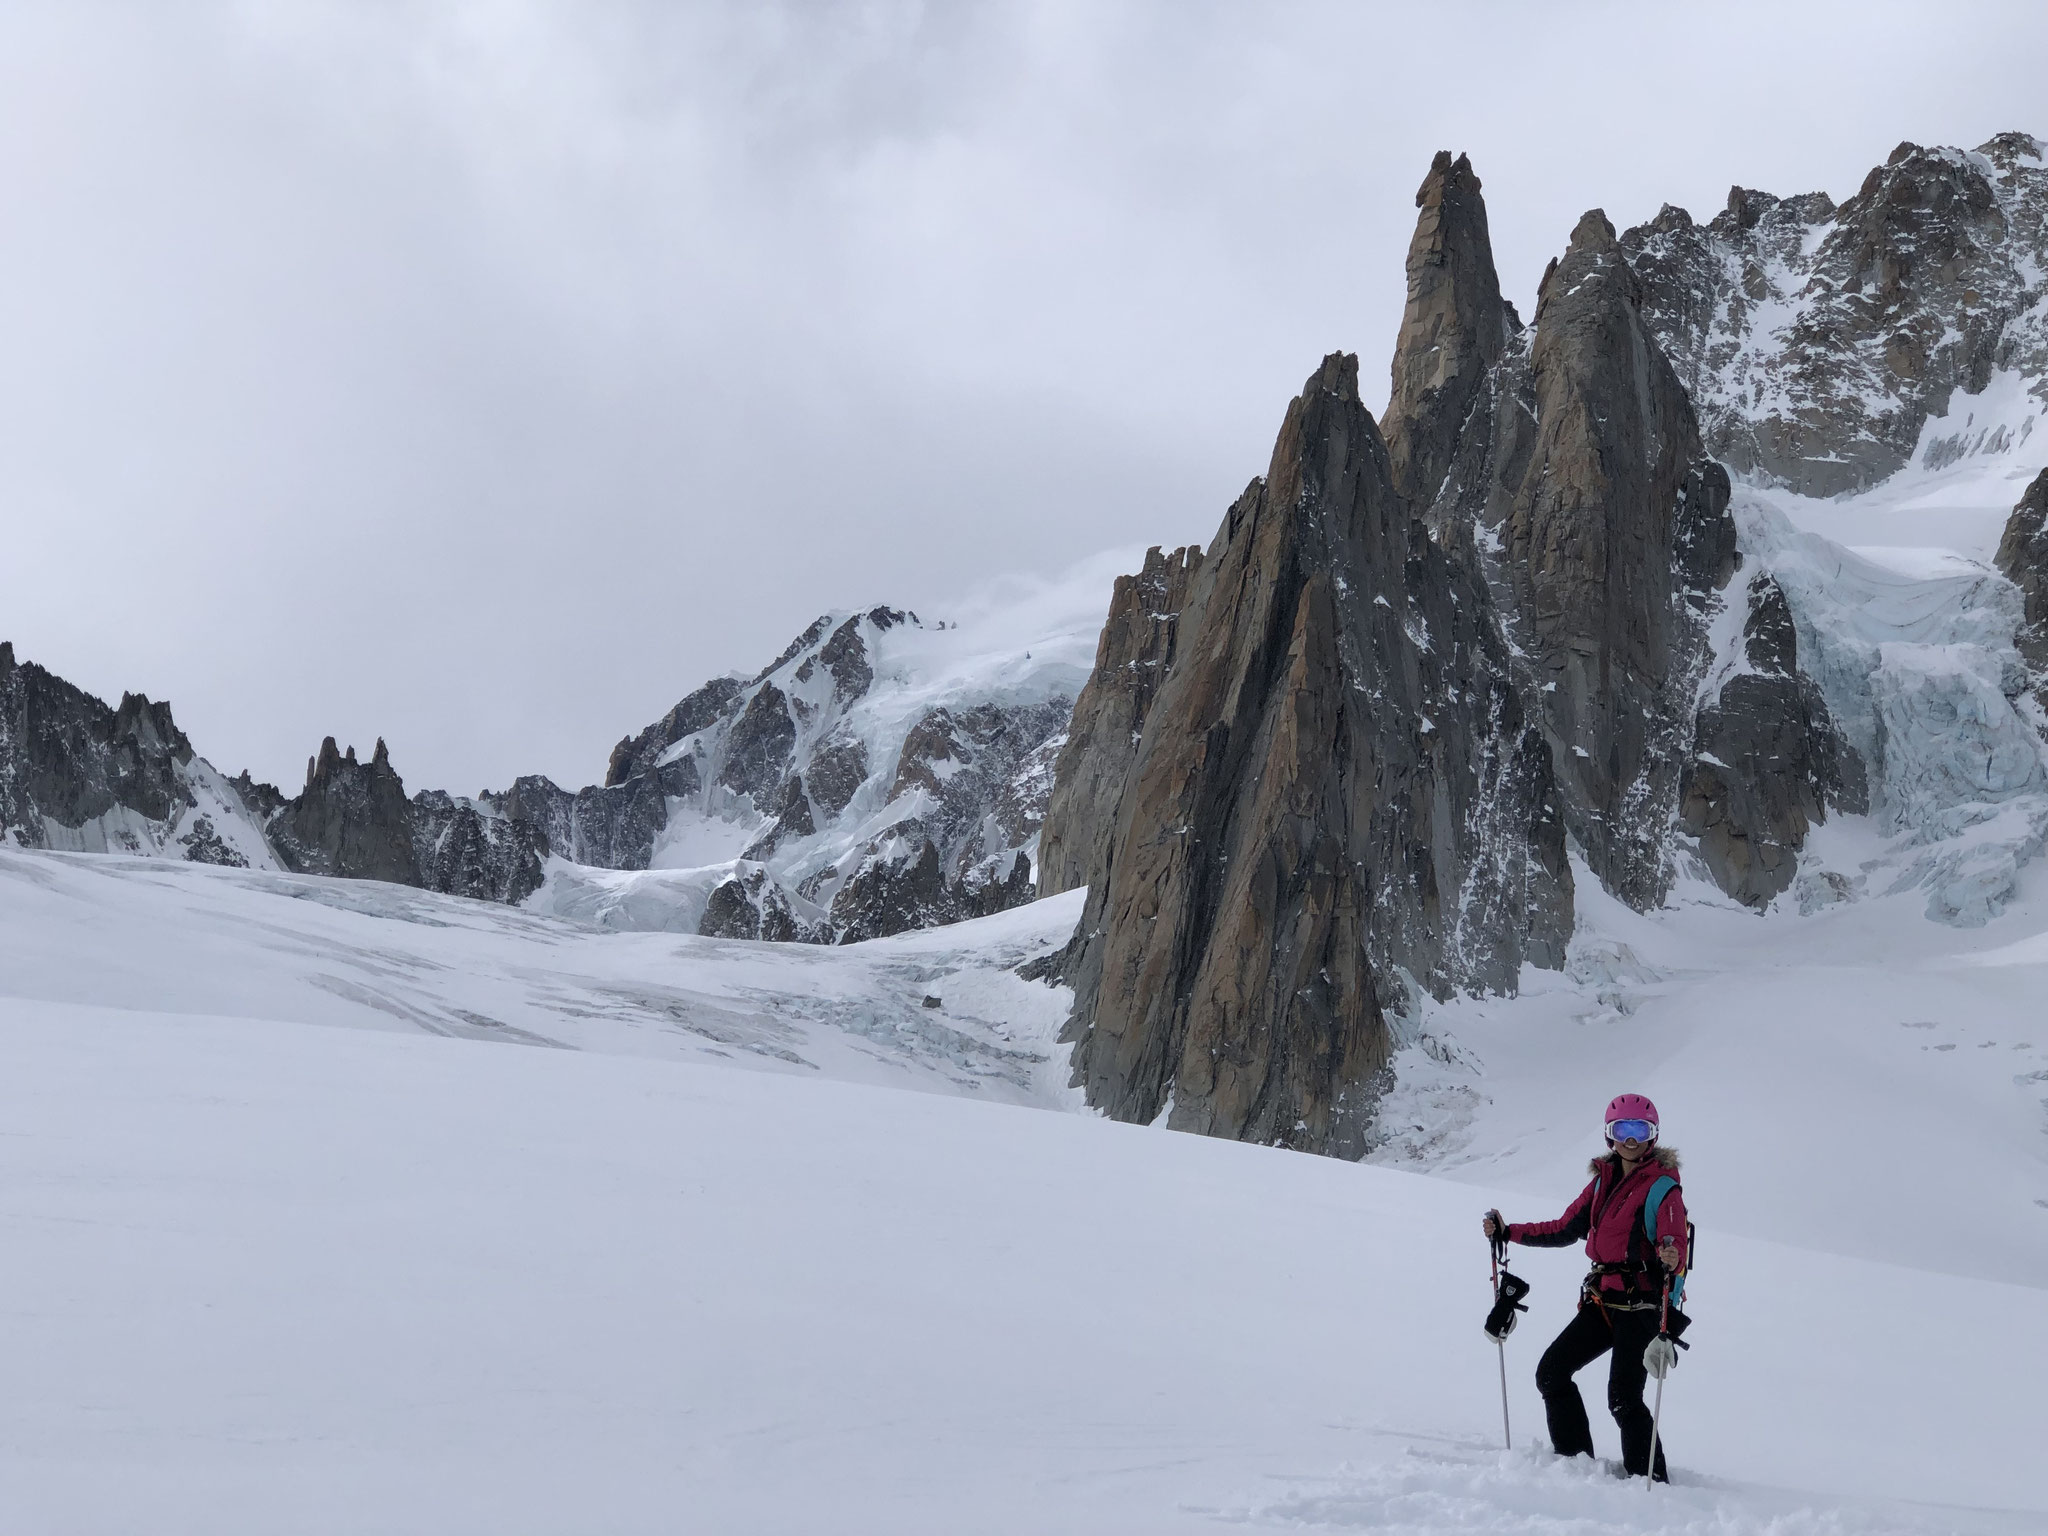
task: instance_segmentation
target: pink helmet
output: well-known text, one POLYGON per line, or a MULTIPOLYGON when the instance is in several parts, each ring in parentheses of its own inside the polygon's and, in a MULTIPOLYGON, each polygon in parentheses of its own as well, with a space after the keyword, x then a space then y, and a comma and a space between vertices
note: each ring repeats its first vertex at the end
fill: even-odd
POLYGON ((1604 1119, 1605 1126, 1612 1127, 1615 1122, 1625 1120, 1642 1120, 1648 1122, 1654 1130, 1659 1127, 1658 1112, 1653 1102, 1645 1096, 1632 1093, 1625 1093, 1613 1099, 1607 1107, 1604 1119))

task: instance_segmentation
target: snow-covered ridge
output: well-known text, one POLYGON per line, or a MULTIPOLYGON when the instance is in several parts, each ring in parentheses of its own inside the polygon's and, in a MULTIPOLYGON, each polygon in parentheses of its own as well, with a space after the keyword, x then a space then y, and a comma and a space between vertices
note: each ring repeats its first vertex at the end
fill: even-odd
POLYGON ((554 859, 533 906, 602 923, 754 937, 854 939, 951 921, 1017 904, 1034 891, 1036 838, 1074 698, 1090 672, 1110 586, 1132 556, 1114 551, 1079 564, 1059 579, 992 582, 942 619, 887 608, 821 615, 760 675, 716 681, 614 752, 611 785, 657 776, 667 792, 665 823, 654 837, 644 872, 622 874, 554 859))
POLYGON ((2048 399, 2048 175, 2036 139, 2008 132, 1971 151, 1903 144, 1840 206, 1821 192, 1786 198, 1735 187, 1724 210, 1702 225, 1672 206, 1623 237, 1644 289, 1643 315, 1694 397, 1710 450, 1736 471, 1818 497, 1867 490, 1911 463, 1937 471, 1962 454, 1997 454, 2023 448, 2032 428, 2014 391, 2029 395, 2034 415, 2048 399), (1962 393, 1993 404, 1997 427, 1968 431, 1953 398, 1962 393), (1952 425, 1929 438, 1922 428, 1946 412, 1952 425))

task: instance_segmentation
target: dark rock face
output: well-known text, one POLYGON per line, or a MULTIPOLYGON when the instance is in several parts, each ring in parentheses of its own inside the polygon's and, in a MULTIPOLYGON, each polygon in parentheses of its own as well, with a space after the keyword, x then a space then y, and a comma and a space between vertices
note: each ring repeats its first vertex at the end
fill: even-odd
MULTIPOLYGON (((283 865, 297 872, 389 880, 447 894, 506 903, 522 902, 542 885, 550 855, 604 868, 646 868, 667 818, 668 797, 697 791, 696 766, 687 758, 634 775, 618 785, 592 786, 571 794, 538 774, 517 779, 510 790, 466 798, 431 789, 409 799, 381 741, 370 765, 358 764, 353 753, 339 754, 331 737, 309 769, 308 787, 298 798, 271 809, 265 830, 283 865)), ((232 786, 254 810, 277 796, 269 786, 249 784, 246 774, 232 786)))
POLYGON ((694 762, 686 757, 614 784, 567 792, 542 775, 522 776, 507 793, 482 795, 481 804, 506 817, 533 823, 542 838, 543 851, 579 863, 601 868, 642 869, 649 866, 658 836, 668 825, 668 798, 695 794, 699 786, 694 762))
POLYGON ((1860 815, 1868 809, 1867 782, 1862 761, 1837 730, 1815 683, 1798 671, 1796 630, 1781 588, 1761 573, 1749 583, 1744 638, 1746 667, 1721 687, 1716 702, 1702 709, 1697 719, 1694 760, 1681 802, 1680 829, 1698 839, 1700 852, 1719 887, 1748 906, 1761 908, 1790 886, 1810 824, 1824 820, 1830 802, 1860 815))
POLYGON ((190 830, 177 840, 184 850, 187 861, 226 867, 248 867, 248 859, 223 840, 211 818, 201 814, 193 819, 190 830))
POLYGON ((946 881, 938 845, 915 820, 898 825, 898 836, 878 841, 839 888, 831 907, 832 925, 841 942, 854 942, 958 921, 972 912, 957 888, 946 881))
POLYGON ((287 803, 266 829, 282 863, 293 872, 386 881, 415 887, 423 884, 413 845, 411 807, 381 737, 368 764, 359 763, 352 745, 344 756, 330 736, 308 765, 306 785, 299 796, 287 803))
MULTIPOLYGON (((2040 393, 2048 384, 2048 338, 2037 313, 2048 246, 2048 171, 2036 140, 2013 132, 1997 136, 1973 153, 1903 144, 1839 207, 1819 192, 1786 199, 1733 188, 1726 208, 1703 226, 1675 208, 1628 232, 1622 242, 1644 288, 1643 322, 1668 355, 1699 409, 1707 449, 1738 473, 1759 474, 1807 495, 1828 496, 1870 487, 1907 463, 1930 416, 1954 414, 1954 396, 1982 393, 1995 369, 2020 369, 2040 393)), ((1929 463, 1990 447, 1963 430, 1930 446, 1929 463)))
POLYGON ((1459 433, 1492 368, 1505 351, 1510 329, 1493 261, 1481 185, 1467 158, 1440 151, 1415 198, 1421 212, 1407 258, 1407 301, 1393 362, 1392 394, 1383 424, 1394 486, 1415 505, 1428 506, 1452 464, 1459 433))
POLYGON ((2019 587, 2023 598, 2023 620, 2015 640, 2023 658, 2037 673, 2048 671, 2048 470, 2044 470, 2030 485, 2008 519, 1995 557, 1998 570, 2019 587))
POLYGON ((229 781, 229 786, 259 825, 267 824, 287 803, 286 798, 277 787, 266 782, 254 781, 249 771, 245 769, 234 779, 229 781))
POLYGON ((831 906, 831 942, 851 943, 988 915, 1031 901, 1035 895, 1029 859, 1018 853, 1009 858, 1005 874, 990 870, 980 881, 948 880, 939 839, 922 823, 913 819, 897 824, 890 835, 876 841, 838 891, 831 906))
POLYGON ((807 777, 810 799, 826 818, 835 817, 845 809, 870 774, 866 745, 856 736, 833 736, 817 748, 812 755, 807 777))
POLYGON ((718 778, 719 785, 752 798, 757 806, 765 810, 774 791, 789 767, 798 729, 790 711, 788 697, 771 682, 760 687, 732 727, 728 738, 726 760, 718 778))
POLYGON ((1057 698, 1039 706, 993 704, 929 710, 906 735, 887 799, 914 805, 915 813, 892 824, 851 858, 831 903, 831 919, 842 943, 857 941, 998 911, 1032 899, 1036 893, 1027 847, 1043 822, 1052 782, 1050 766, 1062 728, 1073 712, 1068 699, 1057 698))
POLYGON ((1162 680, 1175 661, 1179 620, 1203 558, 1199 546, 1187 546, 1166 555, 1156 546, 1148 550, 1141 572, 1117 578, 1090 679, 1079 694, 1058 759, 1040 833, 1038 895, 1048 897, 1086 882, 1091 871, 1105 870, 1120 798, 1136 755, 1144 723, 1162 680))
POLYGON ((490 808, 437 791, 424 791, 412 800, 411 828, 415 860, 425 887, 442 893, 510 904, 521 902, 541 886, 549 845, 544 832, 533 822, 490 812, 490 808))
POLYGON ((813 836, 817 829, 802 776, 793 772, 782 783, 776 802, 770 809, 776 819, 749 847, 743 857, 749 859, 763 859, 769 857, 785 842, 813 836))
POLYGON ((45 819, 62 829, 77 830, 119 809, 151 823, 172 823, 191 801, 178 771, 193 758, 193 748, 173 720, 169 706, 127 693, 115 709, 35 664, 17 663, 11 643, 0 642, 0 833, 29 848, 50 845, 45 819))
POLYGON ((703 936, 776 942, 826 943, 830 935, 798 914, 786 890, 760 865, 744 865, 712 891, 698 930, 703 936))
MULTIPOLYGON (((862 640, 858 621, 850 619, 837 628, 819 653, 819 660, 835 679, 835 693, 841 702, 849 702, 865 695, 873 681, 874 674, 862 640)), ((888 615, 893 621, 896 617, 893 613, 888 615)))
POLYGON ((1726 580, 1735 562, 1726 473, 1702 455, 1697 425, 1685 391, 1640 320, 1641 289, 1607 219, 1596 210, 1581 218, 1565 256, 1543 279, 1532 345, 1505 358, 1469 423, 1431 520, 1442 530, 1470 527, 1495 554, 1486 564, 1526 667, 1557 767, 1567 824, 1603 885, 1640 910, 1661 903, 1675 873, 1666 837, 1690 743, 1693 690, 1706 659, 1701 613, 1709 598, 1702 584, 1726 580))
POLYGON ((1119 804, 1105 869, 1087 871, 1090 899, 1067 971, 1076 988, 1074 1071, 1090 1102, 1119 1120, 1152 1121, 1169 1105, 1172 1127, 1354 1156, 1359 1152, 1389 1044, 1383 1009, 1400 995, 1402 970, 1433 990, 1512 983, 1523 961, 1559 966, 1571 919, 1562 821, 1543 739, 1523 718, 1485 586, 1463 551, 1429 539, 1394 488, 1385 444, 1358 396, 1355 358, 1331 356, 1288 410, 1268 473, 1233 505, 1202 563, 1179 621, 1176 659, 1153 700, 1119 804))
POLYGON ((604 785, 615 786, 653 771, 660 755, 677 742, 713 724, 743 692, 744 684, 738 678, 722 677, 711 680, 678 703, 658 721, 637 734, 623 739, 611 754, 604 785))
POLYGON ((1017 778, 1037 750, 1061 731, 1073 713, 1071 700, 1058 698, 1036 706, 981 705, 930 710, 909 733, 899 754, 890 800, 919 794, 923 821, 945 843, 954 866, 963 872, 982 860, 1023 844, 1043 820, 1048 783, 1034 805, 1027 789, 1017 789, 1017 778), (994 817, 993 836, 984 838, 977 824, 985 815, 994 817))

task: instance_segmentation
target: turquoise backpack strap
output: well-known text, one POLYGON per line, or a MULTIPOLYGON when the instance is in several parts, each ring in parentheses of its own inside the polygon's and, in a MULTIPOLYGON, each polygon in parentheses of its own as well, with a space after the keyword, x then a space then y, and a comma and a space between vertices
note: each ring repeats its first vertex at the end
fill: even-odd
POLYGON ((1678 1187, 1679 1181, 1668 1174, 1658 1178, 1651 1187, 1642 1207, 1646 1235, 1654 1249, 1657 1241, 1656 1224, 1658 1211, 1671 1190, 1678 1187))
MULTIPOLYGON (((1654 1182, 1643 1204, 1644 1229, 1651 1247, 1654 1251, 1657 1241, 1656 1224, 1657 1216, 1663 1202, 1672 1190, 1678 1187, 1679 1181, 1669 1175, 1663 1175, 1654 1182)), ((1682 1270, 1674 1279, 1670 1295, 1674 1303, 1681 1302, 1684 1294, 1684 1274, 1682 1270)))

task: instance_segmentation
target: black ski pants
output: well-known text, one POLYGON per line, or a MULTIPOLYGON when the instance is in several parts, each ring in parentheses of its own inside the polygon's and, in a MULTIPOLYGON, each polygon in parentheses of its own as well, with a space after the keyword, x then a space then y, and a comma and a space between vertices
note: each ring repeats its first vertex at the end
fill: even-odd
MULTIPOLYGON (((1536 1383, 1544 1401, 1550 1438, 1557 1455, 1595 1455, 1587 1411, 1572 1376, 1611 1348, 1607 1405, 1620 1430, 1624 1469, 1629 1475, 1642 1476, 1649 1462, 1653 1417, 1643 1398, 1648 1375, 1643 1360, 1645 1348, 1658 1333, 1659 1315, 1655 1309, 1635 1311, 1607 1310, 1588 1302, 1545 1351, 1536 1370, 1536 1383)), ((1667 1480, 1662 1444, 1657 1449, 1656 1481, 1667 1480)))

